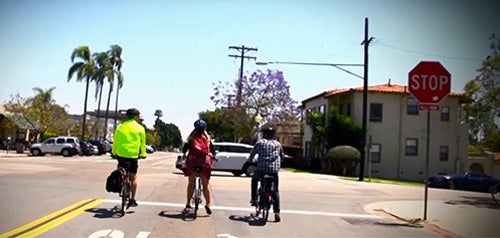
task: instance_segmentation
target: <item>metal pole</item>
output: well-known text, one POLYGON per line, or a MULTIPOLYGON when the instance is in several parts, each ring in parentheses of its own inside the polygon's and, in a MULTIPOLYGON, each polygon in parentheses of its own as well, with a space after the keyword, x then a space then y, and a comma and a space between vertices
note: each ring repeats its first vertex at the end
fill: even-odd
POLYGON ((424 201, 424 211, 423 220, 427 220, 427 212, 428 192, 428 180, 429 164, 430 136, 430 112, 428 109, 427 114, 427 119, 426 138, 426 151, 425 170, 425 181, 424 179, 425 184, 424 201))

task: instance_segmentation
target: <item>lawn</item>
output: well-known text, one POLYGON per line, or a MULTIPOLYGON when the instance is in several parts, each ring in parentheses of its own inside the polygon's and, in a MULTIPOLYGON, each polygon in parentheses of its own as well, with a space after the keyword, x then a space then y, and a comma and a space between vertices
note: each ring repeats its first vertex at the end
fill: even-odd
MULTIPOLYGON (((364 182, 378 183, 391 184, 403 185, 418 186, 424 186, 425 184, 422 180, 421 182, 415 181, 401 180, 393 179, 377 178, 373 177, 369 178, 365 176, 364 178, 364 182)), ((292 172, 297 173, 315 173, 310 171, 292 168, 283 168, 283 170, 292 172)), ((359 181, 359 177, 349 177, 345 176, 331 175, 346 180, 355 181, 359 181)), ((321 174, 325 174, 323 173, 318 173, 321 174)))

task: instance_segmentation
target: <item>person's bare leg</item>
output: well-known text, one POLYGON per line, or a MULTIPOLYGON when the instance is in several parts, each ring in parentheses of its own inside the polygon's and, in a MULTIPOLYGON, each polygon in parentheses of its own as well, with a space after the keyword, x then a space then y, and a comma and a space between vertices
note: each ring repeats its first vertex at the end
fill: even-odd
POLYGON ((201 178, 203 189, 203 194, 206 201, 206 206, 210 206, 211 198, 210 200, 211 192, 209 184, 209 179, 202 177, 201 178))
POLYGON ((211 196, 211 189, 209 185, 209 179, 207 178, 201 177, 203 188, 203 192, 206 202, 205 208, 206 212, 206 213, 210 215, 212 212, 211 208, 210 210, 211 196))
POLYGON ((131 189, 132 199, 135 200, 136 200, 136 193, 138 184, 137 177, 135 173, 130 173, 131 182, 132 184, 131 189))
POLYGON ((189 207, 191 203, 191 201, 194 191, 194 182, 195 178, 194 174, 188 177, 187 193, 186 202, 186 207, 189 207))

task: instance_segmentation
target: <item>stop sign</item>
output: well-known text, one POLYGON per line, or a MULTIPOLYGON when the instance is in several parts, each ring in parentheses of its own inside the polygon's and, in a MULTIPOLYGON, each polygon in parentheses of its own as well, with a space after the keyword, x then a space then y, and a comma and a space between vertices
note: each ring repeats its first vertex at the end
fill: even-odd
POLYGON ((422 104, 438 104, 450 93, 451 83, 451 74, 442 66, 440 62, 425 61, 421 61, 408 73, 408 84, 410 93, 422 104))

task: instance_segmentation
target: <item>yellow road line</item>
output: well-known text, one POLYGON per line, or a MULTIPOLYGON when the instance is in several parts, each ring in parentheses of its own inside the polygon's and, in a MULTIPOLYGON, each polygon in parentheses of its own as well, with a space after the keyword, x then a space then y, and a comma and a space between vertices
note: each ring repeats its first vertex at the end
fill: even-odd
POLYGON ((33 237, 47 231, 64 222, 82 213, 87 209, 94 207, 102 202, 102 199, 85 199, 48 215, 38 219, 20 227, 13 230, 0 235, 0 238, 15 237, 33 237))

